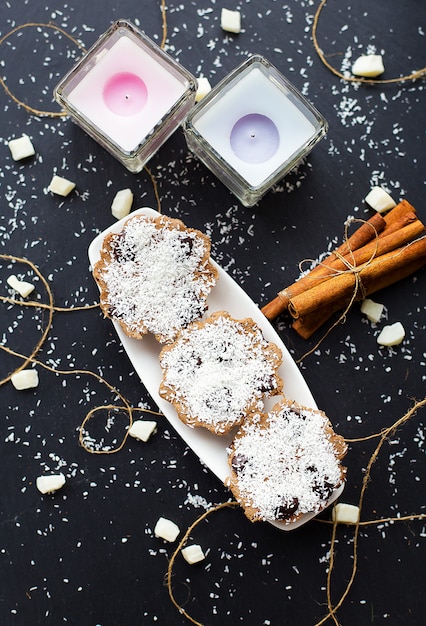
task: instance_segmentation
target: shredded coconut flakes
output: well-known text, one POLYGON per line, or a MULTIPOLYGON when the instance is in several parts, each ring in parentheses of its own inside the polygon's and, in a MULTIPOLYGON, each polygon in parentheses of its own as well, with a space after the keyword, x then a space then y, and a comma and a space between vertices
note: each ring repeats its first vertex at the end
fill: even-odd
POLYGON ((209 256, 205 240, 197 235, 196 231, 165 228, 158 229, 152 221, 143 218, 130 220, 122 233, 115 235, 112 240, 111 260, 102 272, 102 277, 108 286, 108 298, 112 317, 123 321, 133 331, 138 332, 142 327, 167 341, 171 340, 179 329, 201 316, 205 309, 204 300, 216 280, 208 264, 209 256))
POLYGON ((277 362, 276 358, 271 358, 269 343, 264 338, 259 328, 253 326, 253 332, 248 332, 244 324, 231 318, 220 316, 211 323, 207 322, 200 327, 186 329, 172 348, 165 351, 161 358, 161 366, 165 370, 163 380, 166 386, 173 390, 173 398, 184 405, 190 419, 206 424, 214 425, 217 430, 222 430, 229 425, 233 426, 241 423, 245 409, 250 406, 252 410, 261 410, 263 392, 277 388, 276 372, 277 362))
POLYGON ((259 425, 260 417, 242 426, 241 432, 243 436, 237 436, 233 444, 234 454, 244 460, 237 472, 236 482, 241 495, 249 506, 258 510, 258 519, 266 520, 277 519, 277 513, 284 502, 291 503, 297 501, 296 515, 322 510, 333 489, 341 484, 342 472, 335 448, 325 432, 325 419, 322 414, 314 410, 301 409, 296 412, 289 407, 285 407, 276 412, 270 412, 267 417, 267 428, 259 425), (325 498, 322 488, 330 484, 330 491, 325 498))

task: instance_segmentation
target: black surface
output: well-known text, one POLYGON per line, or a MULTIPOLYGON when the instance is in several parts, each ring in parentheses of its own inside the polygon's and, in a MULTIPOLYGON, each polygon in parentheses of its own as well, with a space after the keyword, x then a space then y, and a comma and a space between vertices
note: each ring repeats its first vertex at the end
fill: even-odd
MULTIPOLYGON (((163 579, 173 548, 152 536, 158 516, 170 517, 185 530, 208 505, 228 500, 229 493, 160 417, 158 433, 145 445, 130 440, 117 455, 91 456, 78 445, 78 427, 91 407, 114 401, 107 389, 86 376, 61 376, 40 369, 39 388, 17 393, 9 382, 0 388, 0 622, 1 626, 35 624, 97 626, 188 623, 170 603, 163 579), (61 470, 67 475, 67 485, 53 496, 41 496, 34 485, 37 475, 61 470)), ((311 100, 329 121, 330 131, 305 162, 252 209, 245 209, 207 169, 188 154, 182 131, 177 131, 148 164, 159 187, 162 211, 210 234, 215 258, 261 306, 297 276, 300 259, 315 257, 342 238, 344 221, 350 214, 365 219, 372 214, 362 201, 372 184, 384 184, 396 199, 406 198, 426 220, 424 200, 425 107, 424 82, 359 87, 339 80, 322 65, 312 46, 311 25, 317 2, 248 1, 226 5, 242 11, 243 31, 236 37, 220 30, 220 2, 167 2, 167 51, 197 76, 206 75, 213 85, 251 53, 263 53, 311 100)), ((156 206, 153 186, 147 174, 132 175, 69 120, 31 115, 0 92, 0 254, 29 258, 49 281, 57 306, 75 306, 96 303, 98 293, 88 268, 87 249, 93 237, 111 223, 110 203, 118 189, 132 188, 136 206, 156 206), (37 155, 24 162, 13 162, 6 142, 24 133, 32 138, 37 155), (54 171, 76 182, 77 190, 64 200, 45 191, 54 171)), ((206 562, 192 568, 178 558, 174 578, 176 596, 190 614, 205 624, 314 625, 327 613, 326 580, 332 527, 314 521, 292 533, 281 532, 267 524, 250 524, 239 509, 218 512, 194 531, 192 538, 208 551, 206 562)), ((318 404, 329 416, 338 432, 349 438, 364 437, 396 422, 425 392, 425 270, 379 293, 374 299, 385 304, 388 322, 401 321, 408 332, 403 343, 391 351, 376 344, 377 331, 355 309, 300 366, 318 404)), ((357 573, 352 587, 336 617, 344 626, 424 624, 425 523, 419 520, 366 526, 360 530, 357 573)), ((330 61, 338 68, 373 46, 385 56, 386 78, 406 74, 425 65, 425 3, 420 1, 375 3, 360 0, 355 3, 328 2, 317 33, 330 61)), ((59 369, 88 369, 100 373, 134 405, 152 406, 110 324, 97 310, 56 314, 39 359, 59 369)), ((362 513, 363 521, 422 513, 425 505, 424 411, 420 411, 384 445, 372 471, 362 513)), ((0 4, 0 35, 25 22, 54 22, 89 47, 114 19, 129 18, 159 43, 162 37, 160 2, 102 1, 79 2, 14 0, 0 4)), ((52 30, 31 28, 10 37, 0 48, 1 74, 16 97, 37 109, 58 110, 51 97, 53 87, 80 54, 72 43, 52 30)), ((1 343, 27 355, 37 342, 47 313, 1 303, 1 343)), ((364 471, 377 440, 351 444, 347 459, 348 479, 342 502, 357 503, 364 471)), ((332 601, 339 600, 352 570, 353 528, 338 527, 332 601)), ((276 324, 282 338, 296 359, 313 346, 318 336, 305 343, 282 318, 276 324)), ((1 294, 9 295, 5 280, 12 271, 32 280, 32 270, 0 261, 1 294)), ((1 379, 21 362, 1 352, 1 379)), ((39 281, 36 290, 44 302, 47 298, 39 281)))

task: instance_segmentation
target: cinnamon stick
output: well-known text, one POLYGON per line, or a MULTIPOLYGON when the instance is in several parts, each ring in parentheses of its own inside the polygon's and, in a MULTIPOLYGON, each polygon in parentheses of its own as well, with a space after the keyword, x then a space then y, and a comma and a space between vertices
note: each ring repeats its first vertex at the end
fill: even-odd
POLYGON ((339 248, 331 253, 323 263, 317 265, 309 271, 309 273, 299 279, 289 287, 279 292, 276 298, 265 305, 261 310, 268 319, 273 319, 287 309, 290 298, 304 291, 307 287, 308 281, 314 278, 318 278, 329 274, 329 268, 325 266, 329 261, 338 259, 338 255, 345 256, 363 246, 385 228, 387 222, 378 212, 368 220, 361 225, 348 239, 343 242, 339 248))
POLYGON ((293 321, 292 327, 298 334, 298 335, 304 339, 308 339, 339 310, 339 304, 334 304, 330 308, 324 307, 315 311, 311 314, 293 321))
MULTIPOLYGON (((357 270, 363 289, 357 292, 354 300, 358 300, 403 278, 420 268, 426 263, 426 235, 422 238, 373 259, 357 270)), ((355 272, 349 271, 335 276, 324 283, 319 284, 292 298, 289 303, 288 310, 294 319, 307 316, 314 311, 334 304, 340 308, 344 308, 350 301, 356 287, 355 272)))
POLYGON ((282 313, 287 310, 288 304, 288 298, 282 296, 278 295, 261 308, 261 311, 265 316, 268 320, 272 320, 279 316, 282 313))
MULTIPOLYGON (((382 239, 417 221, 415 208, 406 200, 402 200, 384 217, 377 213, 364 223, 336 250, 329 254, 327 258, 291 285, 278 293, 276 297, 265 305, 261 310, 270 321, 288 309, 290 299, 312 287, 311 281, 315 280, 315 283, 322 282, 330 277, 330 270, 333 268, 341 270, 344 266, 339 257, 353 256, 356 251, 363 247, 374 238, 372 245, 376 245, 377 239, 382 239)), ((376 251, 376 255, 385 252, 404 243, 410 239, 398 241, 388 247, 389 241, 376 251)), ((355 262, 359 264, 365 262, 372 253, 372 248, 366 250, 364 255, 358 256, 355 262)), ((424 227, 419 220, 412 236, 418 236, 424 227)))
POLYGON ((416 213, 412 212, 413 211, 408 211, 403 215, 399 218, 388 225, 386 225, 385 229, 379 234, 379 238, 386 236, 398 230, 403 227, 412 223, 417 219, 418 219, 416 213))
MULTIPOLYGON (((322 266, 323 272, 315 274, 315 285, 319 284, 339 273, 351 268, 360 266, 374 257, 377 257, 403 246, 422 234, 425 230, 425 227, 421 221, 417 219, 413 222, 409 223, 398 230, 384 237, 379 237, 345 257, 332 259, 327 266, 322 266), (327 274, 323 273, 327 270, 327 274)), ((387 232, 383 231, 382 235, 387 232)))
MULTIPOLYGON (((407 200, 403 199, 391 210, 383 216, 386 224, 385 229, 395 229, 395 224, 400 223, 398 224, 403 225, 402 221, 403 222, 407 215, 409 216, 414 212, 414 219, 416 216, 416 210, 407 200)), ((409 217, 408 219, 413 219, 409 217)))
MULTIPOLYGON (((329 306, 324 306, 313 311, 304 317, 300 317, 292 322, 292 328, 304 339, 308 339, 325 323, 336 313, 340 310, 344 310, 348 303, 347 298, 346 301, 338 301, 329 306)), ((415 261, 406 265, 397 277, 389 278, 388 284, 381 284, 377 288, 373 288, 367 295, 372 295, 373 293, 409 276, 417 271, 426 263, 425 259, 421 262, 417 258, 415 261)))
MULTIPOLYGON (((337 258, 331 261, 329 265, 321 267, 327 274, 322 273, 314 276, 316 282, 311 287, 319 285, 344 271, 350 271, 351 268, 359 267, 373 258, 381 256, 403 246, 422 234, 425 230, 425 226, 418 218, 417 219, 385 237, 381 237, 369 243, 343 258, 337 258)), ((291 294, 287 308, 290 306, 290 300, 299 294, 289 290, 291 294)), ((307 289, 298 293, 306 293, 307 289)))

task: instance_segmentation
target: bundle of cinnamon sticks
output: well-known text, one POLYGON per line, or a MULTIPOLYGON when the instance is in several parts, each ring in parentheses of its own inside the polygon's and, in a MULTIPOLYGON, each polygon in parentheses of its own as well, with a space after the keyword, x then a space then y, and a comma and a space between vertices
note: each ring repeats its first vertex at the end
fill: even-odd
POLYGON ((358 301, 410 275, 426 264, 426 243, 425 226, 417 217, 415 208, 404 199, 383 217, 379 212, 359 226, 351 236, 347 236, 343 244, 291 285, 280 291, 276 297, 261 309, 265 316, 271 320, 284 312, 288 312, 294 320, 292 326, 301 337, 307 339, 338 311, 345 311, 353 302, 358 301))

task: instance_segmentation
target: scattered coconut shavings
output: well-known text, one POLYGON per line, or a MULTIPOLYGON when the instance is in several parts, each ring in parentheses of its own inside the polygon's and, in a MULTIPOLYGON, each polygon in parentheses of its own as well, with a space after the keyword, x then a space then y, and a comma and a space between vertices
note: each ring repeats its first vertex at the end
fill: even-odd
MULTIPOLYGON (((349 205, 335 209, 363 213, 358 183, 383 186, 396 197, 409 197, 412 180, 421 165, 421 126, 411 142, 405 139, 422 109, 421 84, 367 90, 332 78, 319 82, 319 65, 312 57, 311 24, 317 3, 310 1, 299 3, 244 3, 245 34, 223 37, 218 7, 166 2, 169 27, 166 48, 197 74, 207 76, 212 85, 254 48, 271 58, 322 112, 324 92, 329 89, 327 118, 333 131, 323 145, 325 159, 315 155, 273 189, 265 212, 247 213, 221 193, 218 183, 192 158, 175 150, 179 138, 173 139, 151 163, 152 172, 161 185, 162 207, 175 216, 190 215, 195 221, 200 200, 193 179, 203 182, 203 202, 212 202, 213 209, 203 217, 213 242, 215 258, 242 284, 247 283, 261 302, 276 283, 268 263, 268 250, 254 242, 265 241, 262 221, 275 208, 286 217, 266 240, 281 250, 290 238, 303 237, 291 207, 306 196, 306 215, 322 227, 321 211, 311 211, 311 204, 321 209, 324 168, 333 174, 333 185, 345 184, 349 205), (405 109, 395 122, 395 106, 405 109), (255 252, 249 263, 243 258, 246 252, 255 252), (247 277, 258 275, 257 288, 247 277), (313 193, 309 181, 320 180, 313 193)), ((45 622, 71 622, 79 605, 83 622, 88 598, 100 612, 118 608, 114 591, 98 601, 92 595, 91 555, 106 552, 118 563, 128 561, 131 542, 151 557, 152 575, 161 584, 169 551, 154 544, 139 515, 134 516, 134 526, 117 531, 116 517, 104 504, 134 496, 143 508, 149 500, 177 498, 177 504, 205 508, 227 496, 205 468, 184 480, 180 467, 188 457, 171 428, 162 434, 165 444, 173 446, 168 459, 115 457, 116 464, 100 463, 93 474, 84 454, 79 463, 67 462, 67 477, 75 476, 68 499, 66 489, 56 495, 52 509, 47 498, 30 517, 26 500, 33 492, 36 472, 57 472, 61 467, 59 450, 66 450, 66 457, 76 459, 75 440, 62 429, 54 435, 50 400, 38 397, 28 410, 14 400, 18 394, 11 388, 14 401, 3 405, 3 446, 13 463, 17 458, 20 470, 13 476, 22 507, 4 511, 0 555, 4 584, 3 620, 24 623, 34 605, 45 622), (81 510, 106 513, 95 517, 96 531, 82 526, 81 510), (18 564, 26 564, 28 579, 25 592, 15 584, 18 564), (90 569, 80 578, 73 569, 74 559, 90 569), (44 556, 47 542, 58 547, 47 565, 44 556), (146 480, 150 472, 162 476, 161 485, 146 480), (27 461, 36 463, 37 471, 29 473, 27 461), (63 529, 68 542, 56 542, 63 529), (134 532, 126 544, 120 537, 134 532), (63 587, 70 601, 62 603, 63 587)), ((0 176, 3 203, 0 224, 0 248, 3 252, 20 251, 48 269, 48 280, 56 286, 57 303, 66 298, 68 305, 93 303, 92 277, 79 274, 89 241, 102 227, 112 196, 101 207, 94 188, 110 190, 131 185, 139 202, 155 207, 155 198, 145 176, 134 178, 118 168, 62 120, 23 115, 7 97, 2 97, 2 121, 9 137, 20 136, 24 127, 37 149, 37 155, 25 162, 12 162, 4 135, 0 140, 6 157, 0 176), (63 175, 88 189, 63 201, 42 191, 60 154, 63 175), (58 220, 57 236, 46 241, 40 234, 45 223, 58 220), (72 212, 66 205, 77 199, 72 212)), ((323 525, 311 525, 302 551, 297 537, 277 536, 279 549, 271 538, 263 542, 264 529, 249 530, 249 541, 233 512, 215 532, 221 537, 214 568, 201 567, 215 575, 211 597, 205 594, 205 612, 227 624, 256 619, 264 626, 279 625, 283 610, 299 603, 306 573, 305 551, 313 547, 310 560, 312 591, 321 603, 326 593, 325 573, 330 559, 329 535, 323 525), (255 558, 267 587, 259 586, 259 613, 252 610, 243 581, 253 575, 250 558, 255 558), (321 542, 310 540, 321 533, 321 542)), ((315 383, 325 362, 335 361, 337 377, 317 386, 316 399, 351 407, 341 421, 350 433, 371 433, 390 418, 394 400, 414 396, 426 384, 426 353, 420 341, 425 329, 424 289, 419 279, 406 303, 399 301, 397 315, 408 322, 406 337, 398 349, 377 350, 369 322, 365 323, 366 341, 359 342, 351 331, 343 329, 335 351, 323 344, 300 368, 315 383), (342 387, 341 364, 354 373, 349 388, 342 387), (371 408, 384 402, 377 414, 371 408)), ((377 479, 384 473, 385 492, 391 486, 385 514, 405 515, 421 504, 425 443, 424 417, 419 413, 408 448, 394 439, 390 450, 373 469, 370 497, 374 497, 377 479), (402 501, 409 490, 409 503, 402 501)), ((370 561, 372 575, 389 576, 390 587, 399 576, 410 576, 410 558, 421 559, 426 532, 423 522, 383 523, 362 530, 362 544, 375 550, 381 557, 370 561)), ((73 345, 64 347, 60 323, 45 346, 50 365, 80 367, 80 347, 111 382, 135 384, 136 376, 130 370, 117 376, 117 360, 124 358, 117 338, 106 332, 101 351, 96 324, 75 324, 73 345)), ((70 67, 82 52, 59 39, 38 30, 41 43, 40 67, 31 64, 30 91, 51 97, 52 85, 46 85, 53 59, 70 67)), ((45 8, 45 16, 90 44, 101 30, 67 2, 45 8)), ((358 3, 336 9, 344 35, 342 70, 349 76, 353 60, 362 52, 381 52, 350 32, 360 8, 358 3)), ((390 625, 396 614, 385 604, 376 605, 373 592, 367 597, 348 597, 349 612, 390 625)), ((6 320, 0 332, 1 343, 17 345, 27 313, 17 306, 4 308, 6 320)), ((129 603, 125 611, 146 624, 165 623, 166 610, 153 592, 133 614, 129 603)), ((75 425, 66 400, 81 390, 68 378, 60 382, 62 412, 71 431, 75 425)), ((2 4, 3 32, 18 21, 17 4, 9 0, 2 4)), ((353 548, 353 530, 339 529, 337 558, 353 548)), ((133 19, 160 43, 157 11, 155 26, 150 19, 133 19)), ((26 338, 37 337, 44 320, 37 310, 26 338)), ((140 577, 127 578, 127 592, 135 598, 140 590, 140 577)), ((424 43, 425 33, 417 20, 414 33, 419 51, 424 43)), ((305 608, 313 624, 323 613, 307 602, 305 608)), ((291 271, 291 260, 284 255, 279 271, 291 271)), ((213 519, 204 543, 200 526, 200 543, 214 547, 210 535, 213 519)), ((11 76, 9 60, 2 60, 2 74, 11 76)), ((406 602, 394 606, 408 619, 406 602)), ((115 575, 105 573, 105 582, 113 588, 115 575)), ((277 329, 286 336, 287 325, 281 320, 277 329)), ((15 61, 17 52, 14 43, 10 47, 15 61)), ((372 14, 372 5, 367 5, 366 18, 372 14)), ((289 349, 297 357, 297 345, 289 349)), ((103 4, 95 0, 93 10, 103 4)))

